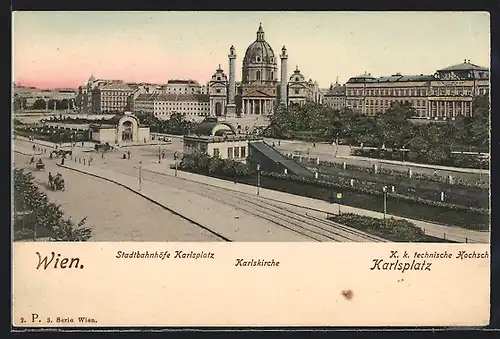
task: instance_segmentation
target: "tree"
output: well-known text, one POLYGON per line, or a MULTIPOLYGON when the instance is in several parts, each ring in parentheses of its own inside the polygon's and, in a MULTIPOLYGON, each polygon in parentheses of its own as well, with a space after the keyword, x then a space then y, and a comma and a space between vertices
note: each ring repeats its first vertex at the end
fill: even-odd
POLYGON ((47 195, 41 192, 37 186, 33 183, 33 175, 23 169, 14 168, 14 205, 16 212, 14 223, 14 236, 15 240, 21 240, 36 237, 38 230, 43 231, 48 231, 51 237, 58 241, 85 241, 89 239, 92 232, 92 228, 85 225, 85 218, 76 225, 70 219, 64 220, 64 214, 59 205, 48 201, 47 195), (21 221, 18 217, 22 214, 21 221))
POLYGON ((33 109, 36 110, 43 110, 47 109, 47 104, 45 100, 41 99, 37 99, 34 103, 33 105, 33 109))

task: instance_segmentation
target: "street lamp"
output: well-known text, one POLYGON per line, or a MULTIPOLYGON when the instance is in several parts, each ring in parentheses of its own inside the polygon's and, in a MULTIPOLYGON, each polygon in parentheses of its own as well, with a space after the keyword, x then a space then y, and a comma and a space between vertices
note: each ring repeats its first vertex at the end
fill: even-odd
POLYGON ((260 193, 260 164, 257 164, 257 195, 261 194, 260 193))
POLYGON ((177 152, 174 152, 175 169, 174 175, 177 176, 178 172, 178 164, 177 159, 178 157, 177 152))
POLYGON ((142 161, 139 161, 139 172, 138 177, 139 191, 141 191, 142 185, 142 161))
POLYGON ((387 202, 387 192, 388 186, 384 186, 383 189, 383 217, 385 226, 387 226, 386 218, 387 202))
POLYGON ((160 165, 161 161, 161 148, 162 147, 158 146, 158 162, 160 165))

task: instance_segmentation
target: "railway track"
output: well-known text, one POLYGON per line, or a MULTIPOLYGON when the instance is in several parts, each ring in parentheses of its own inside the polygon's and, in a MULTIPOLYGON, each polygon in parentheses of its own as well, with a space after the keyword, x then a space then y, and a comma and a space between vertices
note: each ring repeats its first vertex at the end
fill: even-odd
MULTIPOLYGON (((169 175, 143 169, 142 174, 143 181, 144 180, 163 184, 217 201, 241 211, 258 217, 271 222, 290 231, 299 234, 312 240, 321 242, 325 241, 344 242, 383 242, 387 240, 369 234, 319 217, 309 215, 307 212, 312 210, 304 207, 297 207, 255 196, 242 192, 236 192, 202 183, 176 178, 169 175)), ((117 172, 130 175, 137 175, 137 169, 128 166, 116 169, 117 172)))

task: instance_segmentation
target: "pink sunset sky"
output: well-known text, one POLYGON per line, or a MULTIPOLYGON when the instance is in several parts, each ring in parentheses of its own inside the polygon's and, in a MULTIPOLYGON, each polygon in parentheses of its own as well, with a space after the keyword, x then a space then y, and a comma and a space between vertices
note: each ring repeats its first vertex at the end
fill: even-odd
POLYGON ((205 84, 220 64, 227 73, 229 47, 235 45, 237 56, 236 80, 241 79, 241 64, 246 48, 255 40, 257 28, 261 22, 267 39, 277 56, 284 44, 288 49, 288 76, 298 67, 306 78, 318 81, 320 87, 327 87, 338 78, 341 83, 353 76, 367 72, 375 76, 384 76, 399 72, 403 74, 432 74, 437 69, 460 63, 469 58, 472 63, 487 67, 490 63, 490 20, 487 12, 245 12, 14 12, 13 17, 13 81, 18 84, 45 88, 66 87, 75 88, 85 83, 91 74, 100 79, 117 79, 133 82, 165 83, 169 79, 193 79, 205 84))

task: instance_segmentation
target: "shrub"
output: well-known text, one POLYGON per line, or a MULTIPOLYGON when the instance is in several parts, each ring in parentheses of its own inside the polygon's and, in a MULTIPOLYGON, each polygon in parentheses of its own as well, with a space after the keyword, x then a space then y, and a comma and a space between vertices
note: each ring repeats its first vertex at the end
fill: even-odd
POLYGON ((427 236, 423 230, 407 220, 401 219, 389 218, 385 221, 382 219, 359 215, 350 213, 329 216, 329 219, 334 221, 381 237, 391 241, 402 242, 434 242, 440 240, 433 237, 427 236))
POLYGON ((64 219, 64 214, 59 205, 49 201, 46 194, 40 191, 38 187, 33 182, 33 176, 30 172, 26 172, 22 169, 14 168, 14 204, 16 212, 14 218, 14 240, 19 240, 32 239, 36 237, 35 230, 48 230, 51 238, 57 241, 85 241, 89 239, 92 232, 92 228, 85 225, 86 221, 85 218, 75 225, 70 219, 64 219), (23 214, 22 219, 19 218, 18 214, 23 214))

